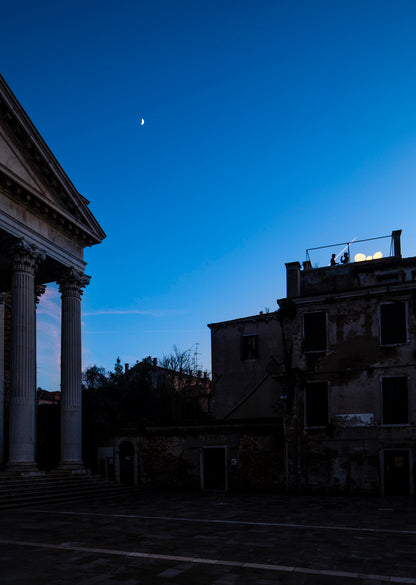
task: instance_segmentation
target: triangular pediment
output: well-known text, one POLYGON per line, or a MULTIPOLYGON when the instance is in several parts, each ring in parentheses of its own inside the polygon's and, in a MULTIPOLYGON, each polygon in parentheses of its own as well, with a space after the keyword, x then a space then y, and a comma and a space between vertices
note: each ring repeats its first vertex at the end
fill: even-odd
POLYGON ((74 234, 88 246, 101 242, 106 236, 88 207, 88 202, 75 188, 0 74, 0 177, 2 186, 6 185, 8 194, 12 197, 20 197, 26 206, 31 205, 33 213, 40 213, 59 224, 60 228, 74 234))
POLYGON ((54 201, 54 197, 43 184, 18 150, 5 135, 4 130, 0 125, 0 165, 3 171, 14 177, 29 188, 42 194, 52 202, 54 201))

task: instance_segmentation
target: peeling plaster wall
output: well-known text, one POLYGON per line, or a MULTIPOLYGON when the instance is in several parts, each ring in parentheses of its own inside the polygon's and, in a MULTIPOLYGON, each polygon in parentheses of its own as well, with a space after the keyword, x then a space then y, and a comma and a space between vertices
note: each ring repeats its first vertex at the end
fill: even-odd
MULTIPOLYGON (((416 258, 396 260, 366 262, 364 266, 356 265, 310 270, 301 273, 301 290, 304 295, 293 299, 297 309, 296 318, 285 323, 286 337, 292 340, 291 355, 291 366, 296 373, 296 382, 292 407, 288 415, 292 448, 298 463, 299 474, 291 479, 292 486, 299 485, 304 491, 357 492, 380 493, 383 489, 383 453, 387 450, 409 451, 410 463, 414 460, 416 425, 416 358, 415 303, 416 285, 415 280, 416 258), (381 378, 395 376, 408 378, 408 424, 383 425, 381 378), (380 336, 380 304, 402 301, 406 304, 407 342, 383 347, 380 336), (324 428, 307 428, 305 422, 305 384, 314 381, 328 381, 328 425, 324 428), (306 352, 304 342, 304 313, 326 312, 327 318, 327 347, 326 351, 306 352), (387 268, 390 273, 393 267, 396 271, 398 280, 388 285, 383 284, 383 276, 387 268)), ((413 490, 414 470, 410 464, 409 482, 413 490)))

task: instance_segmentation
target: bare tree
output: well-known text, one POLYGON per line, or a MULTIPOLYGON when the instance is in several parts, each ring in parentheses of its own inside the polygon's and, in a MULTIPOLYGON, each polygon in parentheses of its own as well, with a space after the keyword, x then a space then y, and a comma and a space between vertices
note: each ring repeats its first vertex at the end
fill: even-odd
POLYGON ((161 366, 167 370, 172 374, 172 378, 178 379, 182 377, 186 377, 192 374, 192 363, 191 352, 189 349, 184 351, 179 350, 175 344, 173 347, 173 352, 168 355, 163 356, 161 362, 161 366))

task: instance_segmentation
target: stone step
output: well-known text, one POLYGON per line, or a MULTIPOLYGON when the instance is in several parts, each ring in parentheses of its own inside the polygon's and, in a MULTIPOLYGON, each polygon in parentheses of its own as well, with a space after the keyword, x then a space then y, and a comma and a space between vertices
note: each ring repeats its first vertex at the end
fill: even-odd
POLYGON ((113 481, 90 475, 86 475, 75 477, 70 475, 66 476, 45 476, 16 478, 0 477, 0 510, 33 505, 85 500, 90 499, 102 499, 138 493, 139 489, 132 486, 121 485, 113 481))
POLYGON ((73 485, 58 484, 60 485, 39 486, 33 485, 21 486, 10 488, 0 489, 0 499, 9 498, 15 498, 21 495, 41 493, 39 494, 48 494, 53 493, 57 494, 62 493, 76 493, 80 491, 86 492, 103 491, 113 488, 108 485, 90 484, 92 485, 84 484, 73 485))
POLYGON ((15 500, 20 498, 38 496, 51 495, 58 496, 62 494, 67 495, 82 493, 87 494, 91 492, 94 493, 105 493, 115 489, 119 491, 123 488, 116 486, 117 487, 107 486, 77 486, 79 487, 72 486, 70 487, 61 486, 51 489, 34 488, 11 491, 0 493, 0 500, 6 499, 9 500, 15 500))
POLYGON ((41 489, 51 489, 58 488, 62 486, 75 489, 81 486, 101 486, 120 485, 111 480, 101 479, 103 480, 87 478, 82 480, 62 479, 58 480, 38 480, 26 481, 0 482, 0 492, 3 490, 22 490, 34 488, 41 489))
POLYGON ((30 496, 18 498, 14 500, 2 501, 0 499, 0 510, 13 509, 23 507, 70 502, 75 502, 87 500, 103 500, 132 494, 132 489, 125 491, 112 491, 88 493, 78 492, 77 494, 45 495, 30 496))

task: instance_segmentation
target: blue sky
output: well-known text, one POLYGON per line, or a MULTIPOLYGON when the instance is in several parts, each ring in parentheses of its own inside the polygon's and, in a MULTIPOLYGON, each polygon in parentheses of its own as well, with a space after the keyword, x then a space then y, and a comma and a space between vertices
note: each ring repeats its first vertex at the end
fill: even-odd
MULTIPOLYGON (((90 207, 108 236, 103 244, 86 250, 87 273, 93 277, 83 296, 83 367, 96 364, 111 370, 117 357, 130 364, 148 355, 163 357, 176 344, 181 350, 198 347, 200 365, 210 370, 210 335, 206 324, 276 309, 276 299, 285 296, 285 262, 305 259, 305 248, 384 235, 403 228, 402 251, 405 256, 416 255, 415 206, 416 105, 416 4, 412 1, 321 0, 299 1, 238 0, 92 1, 40 1, 2 7, 1 72, 78 190, 91 201, 90 207)), ((59 295, 52 286, 38 309, 38 384, 49 389, 59 389, 59 295)))

